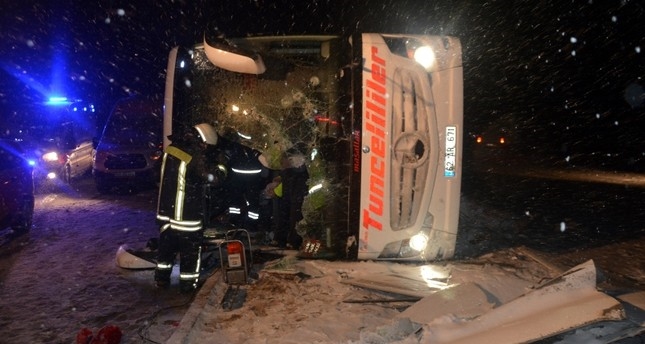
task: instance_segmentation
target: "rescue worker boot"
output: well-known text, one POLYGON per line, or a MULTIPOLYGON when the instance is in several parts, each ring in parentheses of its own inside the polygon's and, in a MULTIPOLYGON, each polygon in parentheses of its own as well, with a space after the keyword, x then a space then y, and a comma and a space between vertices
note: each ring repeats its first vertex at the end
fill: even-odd
POLYGON ((180 292, 183 294, 188 294, 192 293, 196 291, 196 285, 193 283, 189 282, 185 282, 181 281, 180 284, 180 292))
POLYGON ((156 286, 159 288, 166 289, 169 287, 171 283, 170 278, 170 273, 169 271, 161 270, 157 270, 156 269, 154 278, 156 286))

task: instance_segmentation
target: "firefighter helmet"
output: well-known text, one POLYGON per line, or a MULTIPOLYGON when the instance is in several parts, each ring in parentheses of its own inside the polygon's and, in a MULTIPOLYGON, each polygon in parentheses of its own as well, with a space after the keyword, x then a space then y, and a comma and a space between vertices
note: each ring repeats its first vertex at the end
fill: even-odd
POLYGON ((217 145, 218 139, 218 135, 214 127, 207 123, 202 123, 194 126, 200 137, 204 143, 211 145, 217 145))

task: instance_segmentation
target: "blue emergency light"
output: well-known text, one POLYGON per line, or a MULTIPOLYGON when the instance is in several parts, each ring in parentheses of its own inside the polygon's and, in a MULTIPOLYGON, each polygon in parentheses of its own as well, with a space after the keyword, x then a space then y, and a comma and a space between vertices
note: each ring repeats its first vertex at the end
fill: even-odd
POLYGON ((51 96, 46 103, 48 105, 57 106, 64 105, 68 105, 71 103, 68 99, 67 97, 57 96, 51 96))

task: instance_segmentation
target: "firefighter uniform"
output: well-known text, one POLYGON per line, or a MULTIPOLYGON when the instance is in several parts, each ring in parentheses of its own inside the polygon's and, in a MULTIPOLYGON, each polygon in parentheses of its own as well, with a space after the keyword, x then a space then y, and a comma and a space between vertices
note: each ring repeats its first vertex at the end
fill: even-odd
POLYGON ((294 147, 289 149, 282 157, 282 163, 283 167, 280 173, 280 189, 275 191, 280 192, 278 203, 278 212, 277 220, 278 224, 275 237, 277 243, 279 247, 289 247, 298 250, 302 246, 303 239, 296 231, 296 224, 303 219, 302 210, 304 199, 308 192, 308 183, 309 175, 305 163, 306 159, 304 153, 299 149, 294 147))
POLYGON ((180 287, 182 291, 187 292, 194 290, 199 280, 200 270, 200 262, 203 233, 203 210, 202 197, 203 185, 209 181, 209 172, 205 161, 206 145, 216 143, 197 126, 194 131, 187 132, 183 137, 173 140, 173 144, 167 147, 163 156, 156 218, 160 228, 160 235, 157 264, 155 272, 155 280, 158 286, 165 287, 170 284, 170 277, 177 253, 179 253, 180 287))

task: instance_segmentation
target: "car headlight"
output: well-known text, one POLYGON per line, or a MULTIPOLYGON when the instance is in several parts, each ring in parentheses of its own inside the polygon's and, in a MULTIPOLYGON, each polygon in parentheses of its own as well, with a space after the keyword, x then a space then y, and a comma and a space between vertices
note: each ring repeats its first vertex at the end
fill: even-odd
POLYGON ((49 153, 45 153, 42 157, 43 160, 47 162, 52 162, 59 161, 59 157, 57 152, 47 152, 49 153))

